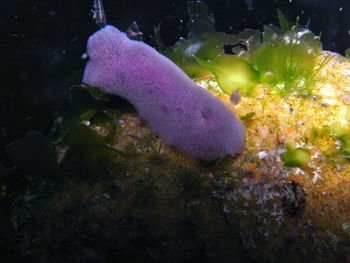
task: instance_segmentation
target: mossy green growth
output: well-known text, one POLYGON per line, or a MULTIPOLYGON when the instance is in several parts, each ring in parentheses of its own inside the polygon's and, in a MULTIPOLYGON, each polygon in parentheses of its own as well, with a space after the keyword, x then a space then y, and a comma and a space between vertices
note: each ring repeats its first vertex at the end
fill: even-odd
POLYGON ((299 26, 298 23, 289 30, 287 30, 287 21, 279 11, 280 29, 273 26, 266 26, 263 35, 263 43, 249 59, 254 68, 260 73, 261 81, 271 84, 279 94, 283 95, 290 94, 305 96, 312 94, 314 84, 318 81, 319 72, 330 59, 330 57, 322 58, 322 46, 317 36, 307 29, 299 26))
POLYGON ((335 137, 340 143, 340 147, 338 152, 343 159, 346 160, 350 160, 350 129, 348 128, 338 128, 340 129, 335 129, 334 128, 333 133, 335 137))
POLYGON ((189 77, 194 78, 204 78, 210 76, 211 72, 207 68, 197 62, 196 58, 198 58, 209 61, 213 60, 223 53, 220 43, 216 40, 214 36, 207 34, 205 34, 200 37, 195 39, 187 40, 181 40, 174 45, 171 50, 165 51, 164 54, 181 68, 189 77))
POLYGON ((188 38, 179 40, 172 48, 166 48, 162 43, 158 27, 156 31, 156 38, 159 50, 173 61, 192 78, 204 78, 214 76, 223 92, 229 95, 238 89, 242 95, 252 95, 257 82, 264 82, 272 86, 276 92, 282 95, 292 94, 299 96, 306 96, 311 95, 315 84, 319 79, 319 72, 331 58, 331 56, 324 56, 319 38, 306 28, 299 26, 298 18, 294 26, 290 25, 282 13, 278 11, 279 28, 272 25, 265 26, 263 33, 256 30, 245 30, 235 35, 222 33, 215 30, 212 17, 208 15, 208 7, 201 1, 189 2, 189 14, 190 20, 187 25, 188 31, 188 38), (224 54, 228 46, 232 46, 232 54, 224 54), (261 43, 261 34, 263 39, 261 43))
POLYGON ((311 161, 311 155, 309 150, 304 148, 298 147, 296 147, 296 144, 292 139, 288 138, 285 143, 287 150, 287 151, 280 155, 286 167, 304 167, 308 165, 311 161))
MULTIPOLYGON (((335 158, 336 162, 340 163, 344 163, 350 160, 350 126, 344 126, 340 123, 335 123, 330 126, 324 126, 319 128, 313 127, 310 132, 310 138, 312 143, 318 140, 325 139, 330 139, 338 142, 335 144, 337 148, 333 148, 329 153, 331 157, 335 158)), ((346 118, 349 120, 349 117, 346 118)))
POLYGON ((302 148, 297 148, 289 150, 288 150, 281 155, 281 157, 286 167, 304 167, 308 165, 310 163, 311 159, 310 151, 306 149, 302 148))
POLYGON ((218 57, 212 61, 203 59, 199 57, 195 57, 199 64, 208 69, 215 77, 217 82, 220 87, 225 93, 230 95, 233 91, 239 90, 240 94, 248 96, 252 94, 256 85, 257 85, 259 79, 259 75, 245 59, 238 56, 229 55, 223 54, 218 57))
POLYGON ((182 38, 172 47, 168 48, 164 45, 160 37, 160 30, 157 26, 155 32, 158 50, 174 62, 190 77, 194 79, 208 78, 214 76, 217 81, 220 88, 223 92, 229 95, 234 91, 239 89, 241 95, 251 95, 253 90, 257 83, 259 75, 247 61, 246 57, 255 50, 260 44, 261 33, 256 30, 245 30, 236 35, 231 35, 216 31, 214 27, 214 19, 208 13, 208 8, 206 4, 200 1, 189 1, 188 4, 189 15, 190 19, 187 25, 188 33, 187 39, 182 38), (232 46, 232 52, 237 55, 229 54, 225 54, 225 45, 232 46), (241 48, 242 44, 246 48, 241 48))
POLYGON ((66 155, 73 155, 78 161, 84 171, 87 175, 91 175, 103 170, 106 166, 106 160, 113 160, 123 153, 109 146, 114 140, 117 135, 117 125, 115 121, 121 115, 121 111, 115 108, 117 104, 120 108, 129 107, 124 101, 115 96, 110 96, 105 94, 98 88, 82 84, 73 86, 70 90, 70 108, 63 119, 55 122, 55 126, 49 135, 49 138, 53 143, 63 160, 66 155), (93 125, 105 131, 103 137, 89 126, 93 125))
POLYGON ((326 138, 330 136, 332 131, 329 126, 323 126, 319 128, 318 127, 314 127, 311 129, 310 136, 311 141, 315 141, 322 138, 326 138))
POLYGON ((348 58, 350 58, 350 48, 349 48, 345 50, 345 56, 348 58))

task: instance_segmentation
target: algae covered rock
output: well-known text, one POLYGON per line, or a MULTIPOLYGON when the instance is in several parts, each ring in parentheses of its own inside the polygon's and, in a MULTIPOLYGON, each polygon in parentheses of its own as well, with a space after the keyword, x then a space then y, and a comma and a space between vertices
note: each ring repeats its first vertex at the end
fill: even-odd
MULTIPOLYGON (((18 141, 9 148, 12 155, 28 151, 28 145, 38 145, 55 156, 54 169, 42 170, 40 162, 36 169, 31 164, 12 159, 18 165, 20 176, 25 179, 22 191, 14 193, 7 201, 13 202, 10 215, 7 219, 10 225, 11 235, 8 242, 16 249, 13 257, 19 260, 25 258, 32 262, 80 262, 84 261, 93 262, 169 262, 217 261, 228 262, 233 258, 241 262, 248 262, 240 242, 238 232, 234 231, 237 222, 227 222, 224 211, 212 193, 218 189, 215 185, 217 174, 211 172, 217 168, 224 172, 219 163, 207 164, 187 157, 164 143, 139 120, 134 109, 120 98, 101 96, 95 88, 84 86, 71 88, 72 108, 63 120, 57 120, 55 128, 48 137, 36 133, 18 141), (113 104, 115 111, 108 110, 113 104)), ((43 156, 33 156, 34 160, 47 162, 43 156)), ((15 184, 18 178, 12 178, 11 184, 15 184)))

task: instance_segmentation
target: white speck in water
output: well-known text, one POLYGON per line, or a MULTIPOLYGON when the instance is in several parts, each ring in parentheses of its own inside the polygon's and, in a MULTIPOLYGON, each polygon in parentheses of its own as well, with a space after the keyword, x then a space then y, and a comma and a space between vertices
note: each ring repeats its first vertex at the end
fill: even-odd
POLYGON ((226 214, 230 213, 230 211, 227 207, 226 204, 223 208, 223 212, 226 214))
POLYGON ((106 199, 110 199, 111 197, 108 193, 104 193, 103 195, 106 199))
POLYGON ((258 154, 259 159, 263 159, 267 157, 268 155, 269 154, 264 151, 260 152, 258 154))
POLYGON ((103 27, 106 26, 107 23, 105 14, 102 2, 102 0, 94 0, 93 8, 92 12, 93 14, 93 18, 96 22, 96 23, 99 27, 103 27))
POLYGON ((342 11, 343 9, 343 7, 341 7, 340 6, 339 11, 342 11))
POLYGON ((312 180, 315 185, 319 179, 323 179, 322 178, 317 171, 314 171, 313 173, 314 175, 312 180))
POLYGON ((81 59, 85 60, 86 59, 88 58, 88 54, 86 52, 81 55, 81 59))
POLYGON ((91 10, 92 14, 92 17, 95 21, 97 17, 95 10, 91 10))
POLYGON ((66 52, 66 50, 62 50, 62 53, 65 54, 66 52))
POLYGON ((61 116, 60 116, 56 118, 55 123, 62 123, 64 118, 61 116))
POLYGON ((305 173, 302 169, 298 168, 295 168, 295 174, 297 175, 301 175, 299 174, 304 175, 305 173))
POLYGON ((90 125, 90 121, 86 120, 83 120, 82 122, 84 125, 89 126, 90 125))

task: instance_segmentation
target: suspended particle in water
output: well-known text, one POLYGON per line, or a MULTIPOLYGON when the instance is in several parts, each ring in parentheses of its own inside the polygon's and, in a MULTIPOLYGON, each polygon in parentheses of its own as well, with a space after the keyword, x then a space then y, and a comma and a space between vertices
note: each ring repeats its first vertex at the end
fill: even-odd
POLYGON ((136 22, 134 21, 128 28, 126 32, 127 35, 129 39, 135 40, 142 41, 142 39, 143 33, 139 31, 139 28, 136 22))
POLYGON ((88 58, 88 54, 86 52, 82 54, 81 59, 85 60, 86 59, 88 58))
POLYGON ((92 13, 93 11, 93 18, 96 22, 97 25, 101 28, 106 26, 107 22, 106 23, 106 18, 102 2, 102 0, 94 0, 93 8, 92 13))

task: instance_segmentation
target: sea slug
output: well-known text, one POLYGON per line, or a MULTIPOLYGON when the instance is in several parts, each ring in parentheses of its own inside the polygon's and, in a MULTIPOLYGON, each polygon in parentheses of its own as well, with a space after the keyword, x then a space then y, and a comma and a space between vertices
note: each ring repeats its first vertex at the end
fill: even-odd
POLYGON ((131 40, 122 32, 112 26, 108 25, 91 35, 86 46, 89 59, 85 68, 82 82, 97 87, 107 93, 121 96, 130 102, 136 109, 140 117, 150 129, 156 133, 166 142, 191 157, 206 160, 212 160, 228 154, 234 155, 242 151, 244 144, 244 129, 242 124, 232 111, 225 107, 223 103, 209 92, 196 84, 179 68, 167 58, 159 53, 154 49, 140 41, 131 40))

